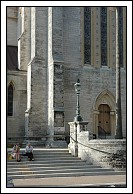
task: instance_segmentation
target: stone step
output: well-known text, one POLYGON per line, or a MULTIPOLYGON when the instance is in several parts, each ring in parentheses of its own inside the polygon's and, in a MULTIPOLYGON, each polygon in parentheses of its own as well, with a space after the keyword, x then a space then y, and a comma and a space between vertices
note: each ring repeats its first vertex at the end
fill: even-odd
MULTIPOLYGON (((34 155, 41 156, 41 155, 48 156, 73 156, 69 153, 53 153, 55 152, 51 153, 39 152, 33 152, 34 155)), ((21 152, 21 156, 22 154, 23 153, 25 152, 21 152)))
MULTIPOLYGON (((22 156, 21 154, 21 162, 17 162, 15 159, 9 160, 7 162, 7 173, 8 177, 12 177, 14 179, 36 178, 55 177, 61 177, 80 176, 88 176, 97 175, 95 176, 102 175, 120 175, 125 173, 125 171, 114 171, 113 169, 109 168, 103 168, 102 169, 100 165, 92 164, 87 164, 87 162, 80 159, 80 158, 72 156, 68 151, 68 149, 44 149, 36 148, 33 153, 34 155, 35 160, 33 161, 29 161, 27 160, 27 156, 22 156)), ((25 149, 21 149, 21 153, 22 153, 26 150, 25 149)))
MULTIPOLYGON (((65 155, 67 154, 61 155, 63 154, 59 155, 61 154, 56 155, 52 154, 54 155, 50 155, 38 154, 34 154, 33 152, 34 158, 51 158, 49 159, 58 158, 73 158, 80 159, 80 158, 72 156, 73 155, 65 155)), ((21 155, 21 159, 22 157, 23 159, 28 157, 26 156, 21 155)))
POLYGON ((80 176, 92 176, 107 175, 120 175, 124 174, 125 176, 125 172, 119 171, 118 172, 112 171, 107 171, 109 170, 105 171, 104 170, 97 172, 98 171, 93 172, 95 171, 89 172, 60 172, 54 173, 56 172, 52 173, 39 173, 37 174, 29 172, 29 174, 25 174, 25 171, 24 174, 13 174, 15 175, 11 174, 10 173, 10 176, 8 172, 8 177, 12 177, 14 179, 24 179, 37 178, 41 178, 56 177, 68 177, 75 176, 73 177, 80 176))
MULTIPOLYGON (((69 150, 67 149, 57 149, 49 148, 51 149, 43 148, 33 148, 33 152, 40 153, 40 152, 45 153, 50 153, 48 154, 53 153, 64 153, 62 154, 66 153, 69 153, 69 150)), ((25 150, 25 148, 20 148, 20 152, 24 152, 25 150)), ((7 148, 7 151, 11 152, 12 150, 12 148, 7 148)))
MULTIPOLYGON (((66 157, 64 156, 69 157, 75 157, 71 155, 71 153, 65 151, 64 153, 63 151, 61 152, 62 151, 59 152, 55 150, 56 151, 51 151, 51 152, 43 150, 42 151, 40 150, 34 150, 33 154, 37 157, 43 157, 41 156, 50 157, 56 157, 54 156, 58 157, 61 156, 62 157, 66 157)), ((21 154, 25 153, 25 150, 21 150, 20 152, 22 158, 24 156, 21 154)), ((11 153, 12 151, 13 150, 8 150, 8 153, 11 153)))
POLYGON ((71 165, 64 164, 66 165, 57 165, 59 166, 55 165, 57 166, 53 165, 54 166, 48 165, 44 166, 42 163, 42 165, 38 164, 36 165, 32 164, 30 165, 23 166, 25 165, 23 165, 19 167, 14 167, 14 165, 11 167, 7 166, 7 168, 9 172, 13 171, 24 170, 24 168, 32 168, 32 170, 48 170, 46 169, 51 170, 52 170, 56 169, 54 170, 61 169, 82 169, 80 168, 85 169, 91 169, 95 168, 96 169, 101 168, 101 167, 97 165, 98 166, 94 165, 88 165, 84 164, 86 165, 80 164, 75 166, 75 164, 73 165, 69 164, 71 165))
MULTIPOLYGON (((69 162, 65 162, 55 163, 57 164, 53 163, 45 163, 41 161, 42 162, 35 163, 31 161, 32 162, 27 161, 29 162, 25 162, 21 163, 22 162, 15 164, 17 165, 13 164, 8 164, 7 167, 8 169, 16 167, 14 168, 21 168, 19 167, 23 168, 28 166, 29 168, 29 166, 32 167, 60 167, 71 166, 75 167, 79 166, 78 167, 84 166, 87 164, 84 162, 79 161, 77 162, 78 161, 69 162)), ((97 165, 89 165, 88 166, 89 169, 89 166, 91 166, 91 168, 96 167, 100 167, 97 165)))
POLYGON ((77 172, 75 173, 80 172, 90 172, 94 171, 92 172, 108 171, 108 172, 113 170, 111 169, 103 168, 105 169, 99 168, 82 168, 82 167, 79 169, 80 168, 74 169, 75 168, 71 169, 67 168, 61 169, 36 169, 30 168, 26 167, 28 168, 24 168, 21 170, 11 171, 7 173, 8 175, 21 174, 25 173, 26 174, 43 174, 58 173, 65 173, 72 172, 70 173, 74 172, 72 173, 77 172))
MULTIPOLYGON (((34 156, 34 160, 35 159, 34 161, 47 161, 47 162, 52 161, 50 162, 54 161, 53 162, 57 160, 59 160, 57 161, 61 160, 63 161, 68 160, 66 161, 71 160, 81 161, 81 160, 79 157, 78 159, 74 157, 66 157, 68 156, 64 157, 51 157, 53 158, 49 157, 48 158, 44 157, 38 157, 34 156)), ((28 158, 26 155, 25 157, 21 157, 21 161, 27 161, 28 159, 28 158)), ((17 160, 13 159, 9 161, 11 162, 10 163, 14 162, 17 160)))
POLYGON ((58 158, 53 158, 52 160, 50 159, 46 159, 40 158, 42 159, 36 159, 33 161, 29 161, 26 159, 20 161, 22 162, 18 162, 14 159, 10 160, 10 163, 8 160, 7 165, 13 164, 16 165, 21 165, 23 161, 24 164, 28 164, 32 162, 32 163, 36 164, 37 163, 45 163, 43 164, 49 163, 47 164, 53 163, 54 164, 62 162, 67 163, 68 162, 69 163, 74 162, 78 163, 77 162, 81 163, 86 162, 79 159, 73 158, 60 158, 62 159, 58 158))

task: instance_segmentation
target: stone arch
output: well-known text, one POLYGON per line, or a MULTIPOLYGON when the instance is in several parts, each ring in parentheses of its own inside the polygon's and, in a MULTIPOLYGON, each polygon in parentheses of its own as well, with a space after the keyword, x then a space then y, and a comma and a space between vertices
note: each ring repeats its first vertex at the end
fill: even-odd
POLYGON ((14 91, 15 89, 15 85, 14 81, 10 80, 7 84, 7 87, 9 87, 9 85, 12 85, 14 91))
POLYGON ((105 90, 103 91, 99 94, 97 96, 94 103, 93 108, 94 119, 93 120, 93 131, 97 136, 98 134, 98 121, 99 109, 98 109, 101 104, 104 104, 109 106, 110 110, 110 119, 111 127, 110 125, 111 129, 111 138, 114 138, 115 134, 115 106, 116 108, 115 103, 116 105, 115 100, 115 98, 113 94, 108 90, 105 90))

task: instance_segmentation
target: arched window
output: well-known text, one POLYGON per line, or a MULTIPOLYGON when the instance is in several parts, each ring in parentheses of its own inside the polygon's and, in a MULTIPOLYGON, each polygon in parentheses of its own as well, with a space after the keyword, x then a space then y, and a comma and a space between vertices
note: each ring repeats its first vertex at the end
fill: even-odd
POLYGON ((13 86, 11 83, 8 88, 8 116, 13 116, 13 86))
POLYGON ((84 7, 84 63, 87 64, 91 64, 91 7, 84 7))
POLYGON ((107 66, 107 7, 101 7, 101 65, 103 66, 107 66))

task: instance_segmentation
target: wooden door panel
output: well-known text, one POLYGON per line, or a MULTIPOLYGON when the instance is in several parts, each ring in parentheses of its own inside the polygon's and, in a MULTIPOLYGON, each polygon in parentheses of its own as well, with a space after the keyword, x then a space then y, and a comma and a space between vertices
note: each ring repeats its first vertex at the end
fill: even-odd
POLYGON ((98 118, 98 122, 99 126, 103 128, 109 136, 111 131, 110 130, 110 110, 109 106, 105 104, 101 104, 99 107, 99 113, 100 111, 98 118))

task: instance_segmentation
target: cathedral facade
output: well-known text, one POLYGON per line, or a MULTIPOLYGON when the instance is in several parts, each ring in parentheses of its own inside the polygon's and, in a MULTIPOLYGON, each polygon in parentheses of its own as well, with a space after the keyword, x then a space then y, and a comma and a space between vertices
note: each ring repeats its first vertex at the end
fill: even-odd
MULTIPOLYGON (((66 137, 69 137, 69 122, 73 121, 76 114, 76 103, 77 97, 75 92, 74 85, 79 78, 81 86, 79 98, 80 108, 80 113, 84 121, 88 121, 88 130, 95 134, 96 139, 100 137, 99 127, 105 131, 108 138, 115 138, 116 112, 116 22, 116 10, 109 7, 7 7, 7 137, 9 141, 15 138, 23 142, 25 138, 44 142, 48 139, 54 139, 55 141, 66 140, 66 137)), ((118 11, 119 15, 118 22, 119 40, 119 59, 121 78, 121 98, 122 120, 122 129, 123 137, 126 138, 126 26, 126 7, 119 7, 118 11)))

